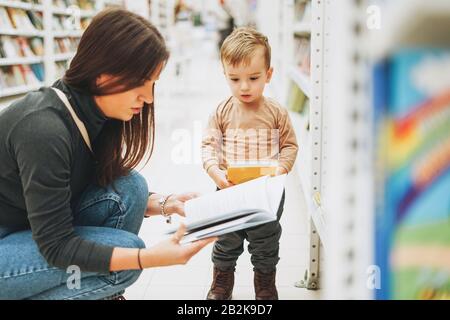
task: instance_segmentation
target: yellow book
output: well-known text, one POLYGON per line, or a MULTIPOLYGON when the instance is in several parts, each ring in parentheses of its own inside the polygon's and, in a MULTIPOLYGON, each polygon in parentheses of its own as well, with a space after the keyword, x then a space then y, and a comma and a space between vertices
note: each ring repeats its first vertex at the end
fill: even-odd
POLYGON ((227 176, 228 180, 234 184, 239 184, 264 176, 275 176, 278 165, 276 161, 270 162, 252 162, 234 163, 229 165, 227 171, 227 176))

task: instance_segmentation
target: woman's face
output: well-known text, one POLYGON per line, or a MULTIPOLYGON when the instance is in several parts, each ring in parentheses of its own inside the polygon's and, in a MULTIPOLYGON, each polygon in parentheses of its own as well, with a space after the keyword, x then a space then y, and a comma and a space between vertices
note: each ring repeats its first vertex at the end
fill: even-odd
MULTIPOLYGON (((159 78, 163 65, 161 64, 157 69, 154 75, 141 86, 124 92, 102 96, 95 96, 94 99, 98 106, 106 117, 119 120, 126 121, 131 120, 133 116, 140 114, 141 111, 145 103, 149 104, 153 103, 153 87, 155 83, 159 78)), ((112 75, 101 74, 97 80, 97 85, 100 85, 114 78, 112 75)))

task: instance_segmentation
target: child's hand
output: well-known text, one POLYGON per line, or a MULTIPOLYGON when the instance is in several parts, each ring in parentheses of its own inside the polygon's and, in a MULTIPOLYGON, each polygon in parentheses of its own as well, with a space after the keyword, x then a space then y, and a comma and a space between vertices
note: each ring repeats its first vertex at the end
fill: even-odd
POLYGON ((276 171, 275 175, 276 173, 276 176, 280 175, 287 174, 287 172, 285 168, 281 167, 277 167, 276 171))
POLYGON ((229 181, 228 180, 226 172, 222 170, 216 166, 207 171, 219 189, 224 189, 233 186, 233 184, 229 181))

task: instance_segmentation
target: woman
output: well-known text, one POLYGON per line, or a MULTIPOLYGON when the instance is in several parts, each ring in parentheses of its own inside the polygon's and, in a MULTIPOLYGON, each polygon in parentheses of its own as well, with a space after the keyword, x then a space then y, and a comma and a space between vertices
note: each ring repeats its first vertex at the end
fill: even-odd
POLYGON ((169 56, 163 38, 154 26, 141 17, 120 8, 99 12, 82 36, 77 53, 63 79, 56 82, 52 88, 43 88, 20 99, 0 114, 0 299, 100 299, 115 297, 137 280, 143 268, 186 263, 197 252, 214 239, 199 241, 187 246, 180 246, 179 242, 186 229, 182 226, 173 237, 148 249, 137 235, 144 217, 160 214, 184 214, 183 203, 196 194, 164 196, 148 192, 145 179, 133 170, 145 156, 150 157, 153 147, 154 129, 153 93, 155 84, 169 56))

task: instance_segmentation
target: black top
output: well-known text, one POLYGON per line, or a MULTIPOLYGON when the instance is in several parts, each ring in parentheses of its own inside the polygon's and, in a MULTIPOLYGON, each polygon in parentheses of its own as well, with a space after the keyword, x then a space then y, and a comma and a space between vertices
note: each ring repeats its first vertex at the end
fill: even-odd
MULTIPOLYGON (((67 108, 51 88, 42 88, 38 91, 32 92, 0 112, 0 226, 21 229, 30 229, 41 253, 50 265, 66 269, 70 265, 78 265, 82 271, 108 273, 113 248, 82 239, 74 233, 72 210, 86 187, 93 182, 94 170, 94 160, 67 108)), ((93 97, 68 86, 61 81, 57 81, 53 86, 64 92, 77 115, 85 125, 92 143, 94 143, 107 119, 95 102, 93 97)))

